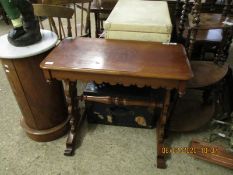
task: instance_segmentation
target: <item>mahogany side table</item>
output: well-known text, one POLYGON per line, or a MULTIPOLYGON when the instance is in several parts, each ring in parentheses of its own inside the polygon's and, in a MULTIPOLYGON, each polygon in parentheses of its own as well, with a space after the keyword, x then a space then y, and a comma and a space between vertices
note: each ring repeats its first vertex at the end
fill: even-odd
MULTIPOLYGON (((46 58, 40 65, 44 72, 45 77, 50 80, 67 80, 69 83, 69 93, 68 102, 70 102, 69 111, 71 118, 71 128, 67 139, 66 146, 65 155, 73 155, 75 148, 75 137, 83 116, 80 115, 79 108, 79 99, 77 96, 76 80, 80 80, 84 82, 94 81, 98 83, 108 82, 112 85, 121 84, 125 86, 136 85, 139 87, 149 86, 153 88, 164 88, 165 92, 163 101, 154 104, 161 109, 161 114, 158 120, 157 125, 157 168, 166 168, 165 158, 165 154, 163 154, 162 149, 164 146, 164 139, 165 127, 169 114, 171 89, 176 89, 181 96, 185 91, 185 85, 188 80, 192 78, 193 74, 188 60, 186 56, 185 50, 182 45, 168 45, 152 42, 127 41, 117 40, 109 40, 85 38, 78 38, 73 40, 63 40, 46 58)), ((115 100, 116 103, 120 102, 124 104, 127 101, 123 100, 115 100)))
POLYGON ((56 34, 46 30, 42 30, 42 40, 36 44, 25 47, 15 47, 8 42, 7 35, 0 36, 0 58, 5 72, 23 116, 20 122, 22 127, 30 138, 36 141, 51 141, 63 135, 68 129, 67 125, 68 121, 67 112, 62 83, 58 81, 54 81, 51 85, 47 83, 39 66, 40 63, 47 55, 56 44, 57 40, 56 34))

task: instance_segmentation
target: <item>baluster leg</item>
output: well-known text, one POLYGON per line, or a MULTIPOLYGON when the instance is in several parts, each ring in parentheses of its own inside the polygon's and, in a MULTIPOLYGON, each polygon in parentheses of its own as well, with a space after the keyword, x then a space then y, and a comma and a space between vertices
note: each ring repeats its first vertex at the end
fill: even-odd
POLYGON ((169 113, 168 109, 170 104, 170 100, 171 90, 167 89, 165 95, 164 99, 163 106, 159 120, 157 124, 157 129, 156 127, 157 133, 157 168, 166 168, 165 154, 162 152, 162 148, 164 148, 164 146, 165 126, 168 119, 169 113))
POLYGON ((71 156, 75 153, 74 152, 76 144, 76 136, 78 124, 79 123, 81 118, 77 96, 77 86, 76 88, 77 82, 75 81, 69 81, 69 90, 67 96, 68 112, 70 116, 70 129, 66 143, 66 148, 64 154, 64 155, 71 156))
POLYGON ((183 33, 185 29, 185 22, 187 21, 188 15, 187 17, 188 13, 188 8, 189 0, 185 0, 183 5, 182 7, 181 16, 179 20, 178 33, 178 39, 181 43, 183 40, 183 33))

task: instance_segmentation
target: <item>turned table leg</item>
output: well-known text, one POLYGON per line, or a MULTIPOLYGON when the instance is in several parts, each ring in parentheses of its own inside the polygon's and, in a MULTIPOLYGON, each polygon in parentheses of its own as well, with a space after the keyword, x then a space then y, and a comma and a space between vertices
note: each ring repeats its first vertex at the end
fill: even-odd
POLYGON ((74 154, 75 147, 76 143, 76 136, 78 124, 80 121, 81 117, 79 107, 79 102, 77 96, 77 86, 76 88, 77 82, 75 81, 70 81, 69 83, 69 87, 67 96, 68 112, 70 116, 70 129, 66 143, 66 148, 64 154, 64 155, 71 156, 74 154))
POLYGON ((165 154, 162 151, 163 146, 164 148, 164 143, 165 129, 166 121, 167 123, 169 113, 168 108, 169 108, 171 91, 170 90, 166 90, 165 96, 164 99, 163 106, 159 120, 157 124, 157 129, 156 127, 157 133, 157 168, 166 168, 165 154))

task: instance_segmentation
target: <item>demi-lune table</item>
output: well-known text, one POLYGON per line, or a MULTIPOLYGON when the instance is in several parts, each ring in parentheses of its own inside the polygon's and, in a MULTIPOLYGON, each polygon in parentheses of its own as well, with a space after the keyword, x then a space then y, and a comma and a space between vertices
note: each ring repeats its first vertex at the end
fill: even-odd
MULTIPOLYGON (((193 74, 183 46, 179 44, 165 44, 159 43, 134 41, 108 40, 85 38, 76 38, 78 39, 63 40, 46 58, 40 65, 44 72, 45 77, 49 80, 65 80, 69 82, 69 98, 68 102, 70 103, 69 112, 71 119, 70 123, 71 127, 67 140, 66 145, 65 155, 71 155, 74 153, 75 145, 75 139, 78 127, 82 118, 79 111, 79 99, 77 96, 76 80, 80 80, 84 82, 94 81, 98 83, 106 82, 113 85, 117 84, 121 84, 125 86, 136 85, 139 87, 149 86, 153 88, 164 88, 165 92, 163 100, 161 103, 156 103, 156 106, 161 108, 161 115, 158 120, 157 125, 157 167, 162 168, 166 168, 165 160, 165 156, 162 152, 162 148, 164 147, 164 132, 169 113, 171 90, 176 88, 181 96, 185 91, 185 87, 186 81, 192 78, 193 74)), ((124 99, 121 103, 125 103, 124 99)), ((118 103, 117 99, 115 102, 118 103)))

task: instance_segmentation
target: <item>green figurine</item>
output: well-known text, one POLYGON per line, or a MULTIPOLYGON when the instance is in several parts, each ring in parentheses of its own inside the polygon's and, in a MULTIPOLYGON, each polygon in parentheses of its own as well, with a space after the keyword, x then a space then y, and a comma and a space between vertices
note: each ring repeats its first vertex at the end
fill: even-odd
POLYGON ((41 40, 42 37, 40 32, 39 23, 37 19, 35 18, 33 8, 31 2, 28 0, 0 0, 0 2, 6 13, 11 20, 13 27, 8 34, 8 41, 13 45, 19 47, 27 46, 35 43, 41 40), (22 15, 22 20, 20 16, 20 15, 22 15))

